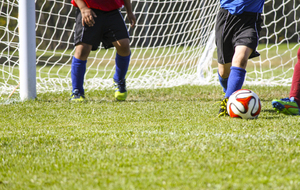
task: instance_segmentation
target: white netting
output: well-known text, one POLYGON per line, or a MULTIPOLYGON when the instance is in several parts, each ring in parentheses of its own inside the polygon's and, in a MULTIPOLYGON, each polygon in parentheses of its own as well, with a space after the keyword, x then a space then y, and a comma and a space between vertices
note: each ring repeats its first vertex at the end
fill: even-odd
MULTIPOLYGON (((215 20, 219 7, 219 0, 169 0, 165 1, 157 0, 132 0, 133 11, 137 18, 137 25, 134 29, 130 29, 132 58, 127 76, 126 75, 128 88, 147 88, 168 87, 186 84, 218 84, 216 72, 216 58, 213 33, 215 20)), ((266 0, 263 14, 264 24, 258 50, 262 56, 248 62, 246 84, 261 84, 286 85, 290 84, 298 46, 299 28, 298 24, 300 11, 299 0, 266 0)), ((37 93, 71 90, 70 68, 72 56, 74 52, 73 39, 73 32, 75 20, 75 8, 70 4, 70 0, 54 0, 36 1, 36 15, 37 93)), ((18 0, 0 0, 0 97, 7 97, 19 83, 18 32, 18 0)), ((85 84, 85 90, 111 88, 114 71, 114 62, 115 52, 114 47, 106 51, 101 45, 98 51, 92 52, 88 60, 85 84)), ((126 18, 125 9, 122 9, 122 13, 126 18)))
MULTIPOLYGON (((246 79, 244 84, 253 85, 280 85, 287 86, 291 84, 294 66, 297 61, 297 51, 300 46, 299 42, 300 28, 299 22, 300 20, 300 0, 266 0, 264 6, 262 17, 263 20, 262 29, 260 36, 259 45, 257 49, 261 56, 257 58, 252 59, 248 62, 246 79)), ((212 63, 213 73, 217 73, 216 55, 212 63)), ((217 74, 213 74, 212 84, 219 84, 217 74)))
POLYGON ((300 0, 266 0, 264 7, 262 31, 261 34, 260 43, 258 50, 261 55, 260 57, 252 60, 249 64, 249 69, 253 71, 247 73, 246 84, 289 85, 291 84, 294 66, 297 61, 297 51, 299 47, 300 27, 299 23, 300 19, 300 0))

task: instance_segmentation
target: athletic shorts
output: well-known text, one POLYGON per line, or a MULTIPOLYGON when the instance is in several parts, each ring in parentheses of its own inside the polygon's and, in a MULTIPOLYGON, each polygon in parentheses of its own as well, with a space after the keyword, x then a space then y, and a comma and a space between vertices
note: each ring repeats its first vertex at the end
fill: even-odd
POLYGON ((87 44, 92 45, 92 51, 97 50, 101 41, 105 49, 107 49, 113 46, 112 42, 114 42, 122 39, 129 38, 129 34, 126 25, 122 16, 118 9, 111 11, 107 12, 96 9, 91 9, 96 13, 97 17, 94 17, 95 23, 91 28, 86 25, 82 27, 82 15, 78 7, 76 10, 76 22, 74 35, 74 39, 75 47, 78 43, 82 42, 87 44))
POLYGON ((239 15, 234 15, 230 14, 228 10, 221 8, 217 16, 217 19, 215 33, 217 50, 218 60, 219 63, 223 64, 232 62, 233 54, 234 56, 235 47, 239 45, 243 45, 253 49, 253 51, 249 58, 256 57, 260 55, 256 50, 258 43, 259 37, 259 33, 261 30, 261 25, 262 21, 260 13, 245 12, 239 15))

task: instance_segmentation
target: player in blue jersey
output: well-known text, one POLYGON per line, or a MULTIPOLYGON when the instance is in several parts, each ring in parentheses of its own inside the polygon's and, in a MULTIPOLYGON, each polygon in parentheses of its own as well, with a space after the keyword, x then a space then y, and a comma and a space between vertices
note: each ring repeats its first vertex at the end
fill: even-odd
POLYGON ((215 33, 218 58, 218 72, 219 80, 225 94, 220 106, 219 116, 224 116, 228 115, 226 107, 229 96, 237 90, 241 89, 245 79, 247 62, 249 58, 257 57, 259 54, 256 50, 258 43, 262 20, 261 18, 261 14, 265 0, 220 0, 221 7, 218 14, 215 33))

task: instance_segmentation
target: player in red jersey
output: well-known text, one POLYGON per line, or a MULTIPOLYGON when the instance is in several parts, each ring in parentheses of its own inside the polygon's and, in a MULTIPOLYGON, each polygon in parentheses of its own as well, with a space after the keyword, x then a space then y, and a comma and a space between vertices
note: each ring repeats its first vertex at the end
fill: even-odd
POLYGON ((77 7, 76 12, 75 40, 74 42, 76 47, 74 56, 73 56, 71 68, 72 90, 70 101, 83 101, 85 97, 83 85, 86 68, 87 59, 90 53, 90 51, 97 50, 101 41, 105 48, 115 47, 117 52, 115 60, 116 67, 116 71, 113 77, 115 84, 115 98, 118 100, 125 100, 127 96, 125 78, 128 68, 131 54, 130 47, 130 43, 128 31, 119 9, 124 6, 126 10, 128 18, 132 27, 134 27, 136 22, 136 18, 132 11, 130 0, 71 0, 72 4, 77 7))
POLYGON ((297 57, 298 59, 296 64, 295 64, 291 87, 289 97, 278 100, 279 99, 275 99, 272 101, 272 105, 275 110, 279 113, 282 113, 288 115, 298 115, 300 114, 299 110, 300 100, 300 48, 299 48, 297 53, 297 57))
MULTIPOLYGON (((117 9, 118 9, 124 5, 124 1, 122 0, 89 0, 83 0, 87 7, 89 8, 98 9, 104 11, 111 11, 117 9)), ((78 7, 79 6, 75 3, 78 2, 79 4, 82 3, 76 0, 72 0, 71 2, 74 6, 78 7)))

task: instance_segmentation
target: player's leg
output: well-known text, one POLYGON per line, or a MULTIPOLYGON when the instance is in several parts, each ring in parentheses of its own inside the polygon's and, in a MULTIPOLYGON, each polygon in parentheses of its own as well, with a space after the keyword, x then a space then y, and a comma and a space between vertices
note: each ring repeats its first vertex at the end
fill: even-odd
MULTIPOLYGON (((221 107, 222 109, 222 103, 227 107, 227 100, 234 91, 241 89, 245 79, 247 62, 249 58, 255 57, 260 55, 256 50, 258 43, 258 39, 259 33, 261 29, 260 24, 262 21, 258 13, 244 13, 238 16, 228 14, 227 20, 228 19, 232 25, 228 24, 224 31, 225 34, 230 33, 230 39, 228 39, 227 35, 222 35, 226 37, 224 37, 224 41, 230 41, 234 47, 234 53, 232 57, 229 78, 228 76, 227 83, 227 87, 224 99, 222 100, 221 107)), ((218 116, 227 115, 227 110, 225 109, 221 114, 220 112, 218 116)), ((229 51, 230 46, 224 46, 224 51, 229 51)))
POLYGON ((130 51, 130 42, 128 38, 124 39, 122 39, 112 43, 115 47, 117 51, 116 58, 115 56, 116 71, 113 78, 116 81, 124 80, 127 73, 130 61, 131 52, 130 51))
POLYGON ((218 66, 219 78, 222 88, 223 87, 225 94, 224 98, 222 99, 219 111, 219 115, 217 116, 224 116, 228 115, 227 110, 227 101, 231 94, 237 90, 241 89, 242 86, 244 81, 246 72, 245 67, 246 69, 248 59, 251 54, 253 50, 250 48, 246 46, 236 46, 234 55, 232 59, 232 63, 223 64, 219 64, 218 66), (226 83, 224 82, 224 78, 227 78, 226 83))
POLYGON ((116 99, 121 101, 126 99, 127 97, 126 81, 125 77, 127 73, 130 61, 131 52, 130 49, 130 42, 129 38, 125 38, 114 42, 112 43, 115 47, 117 51, 117 53, 115 59, 115 64, 116 68, 115 73, 113 77, 115 86, 115 97, 116 99))
POLYGON ((218 74, 220 85, 222 86, 224 94, 225 92, 226 94, 228 83, 228 79, 230 72, 231 63, 221 64, 220 62, 218 65, 218 74))
POLYGON ((215 29, 215 34, 217 50, 218 62, 218 71, 217 71, 220 84, 223 88, 223 92, 226 93, 228 80, 228 75, 229 77, 231 63, 234 52, 234 48, 232 44, 232 33, 227 21, 229 13, 228 11, 224 9, 220 9, 219 14, 218 12, 217 19, 215 29))
MULTIPOLYGON (((230 72, 231 63, 234 53, 234 48, 232 43, 232 39, 233 33, 232 26, 226 23, 232 23, 227 21, 232 17, 226 9, 220 9, 219 13, 218 13, 215 31, 216 42, 218 59, 218 76, 220 84, 223 88, 223 92, 226 93, 228 85, 228 79, 230 72)), ((224 97, 221 101, 218 116, 224 116, 228 115, 226 105, 227 107, 227 102, 228 98, 224 97)))
POLYGON ((228 79, 230 72, 231 63, 221 64, 219 62, 218 67, 218 73, 219 81, 223 89, 224 95, 224 97, 221 102, 219 111, 218 116, 224 116, 228 115, 227 112, 227 103, 228 99, 229 98, 225 97, 225 94, 227 90, 228 83, 228 79))
POLYGON ((108 14, 104 22, 105 28, 106 28, 104 32, 102 41, 106 49, 107 48, 115 46, 116 50, 115 65, 116 69, 113 77, 115 89, 115 96, 116 100, 120 100, 121 101, 125 100, 127 96, 126 81, 125 77, 127 73, 130 61, 131 54, 130 47, 129 33, 123 18, 119 10, 114 10, 108 14))
POLYGON ((299 107, 300 103, 300 47, 297 54, 298 60, 294 68, 293 78, 292 79, 292 83, 290 91, 289 98, 285 98, 278 100, 279 99, 275 99, 272 101, 272 105, 275 110, 280 113, 283 113, 287 115, 299 115, 300 113, 299 107))
POLYGON ((245 79, 247 62, 249 57, 253 51, 252 49, 246 46, 245 46, 240 45, 235 47, 235 53, 232 60, 232 65, 230 68, 230 74, 228 78, 228 85, 225 97, 229 98, 231 94, 237 90, 241 89, 245 79))
POLYGON ((72 90, 71 100, 74 101, 83 101, 85 97, 84 96, 84 87, 83 89, 85 70, 86 72, 86 67, 87 59, 92 48, 92 45, 91 45, 81 42, 77 44, 75 48, 75 52, 72 60, 71 69, 72 90))
POLYGON ((75 52, 72 61, 71 70, 72 90, 72 94, 70 100, 73 101, 84 101, 84 88, 83 86, 87 60, 91 50, 97 50, 98 46, 100 45, 101 21, 103 17, 100 13, 94 10, 98 16, 94 18, 96 23, 91 27, 82 25, 82 18, 80 10, 76 8, 76 23, 75 27, 74 36, 75 52))
POLYGON ((289 96, 291 98, 293 97, 295 101, 299 106, 300 104, 300 49, 299 47, 298 54, 298 60, 296 64, 295 63, 294 71, 293 75, 291 88, 289 96))

